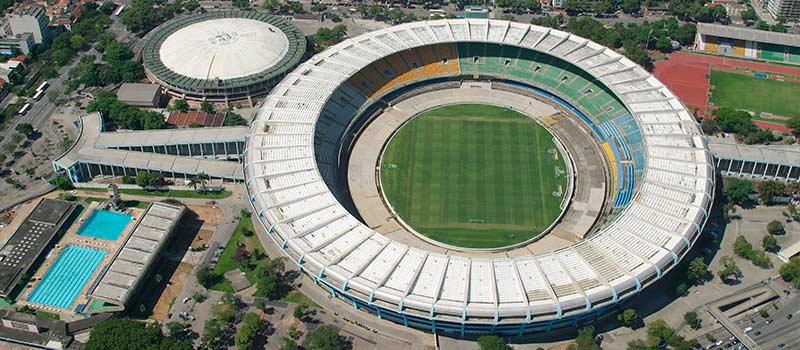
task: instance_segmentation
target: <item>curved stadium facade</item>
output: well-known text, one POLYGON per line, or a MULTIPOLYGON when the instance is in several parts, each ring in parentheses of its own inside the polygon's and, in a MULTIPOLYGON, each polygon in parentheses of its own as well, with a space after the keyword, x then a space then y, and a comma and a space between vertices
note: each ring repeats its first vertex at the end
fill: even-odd
POLYGON ((281 17, 250 11, 213 11, 172 20, 155 29, 141 53, 146 74, 150 80, 161 85, 172 95, 192 101, 207 101, 226 104, 244 102, 253 105, 253 99, 264 95, 301 61, 305 54, 306 40, 302 32, 291 23, 281 17))
POLYGON ((713 195, 713 165, 700 129, 686 108, 668 89, 646 71, 614 51, 583 38, 556 30, 506 21, 454 19, 411 23, 372 32, 343 41, 308 60, 287 76, 266 99, 253 122, 245 153, 246 186, 259 220, 276 244, 322 287, 359 308, 403 325, 435 332, 521 334, 571 326, 601 316, 663 276, 687 253, 703 227, 713 195), (613 213, 597 223, 590 235, 570 246, 543 254, 504 257, 452 252, 442 253, 395 241, 361 223, 349 197, 345 172, 349 148, 369 117, 392 100, 419 90, 474 81, 489 81, 499 87, 540 96, 582 120, 606 153, 610 174, 608 199, 613 205, 613 213))

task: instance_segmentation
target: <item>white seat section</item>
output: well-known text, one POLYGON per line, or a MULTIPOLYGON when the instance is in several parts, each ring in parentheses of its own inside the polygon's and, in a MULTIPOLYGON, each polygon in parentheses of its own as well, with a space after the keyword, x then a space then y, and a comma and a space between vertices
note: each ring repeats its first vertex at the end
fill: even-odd
POLYGON ((702 205, 695 200, 698 196, 696 193, 685 190, 680 190, 648 182, 644 182, 641 188, 642 191, 678 202, 687 203, 690 205, 697 206, 702 205))
POLYGON ((459 302, 466 302, 467 282, 469 278, 470 261, 468 259, 460 257, 451 257, 448 263, 440 297, 441 299, 459 302))
POLYGON ((659 158, 677 160, 687 162, 697 163, 697 160, 703 158, 698 158, 698 156, 702 155, 704 151, 697 151, 693 149, 683 148, 650 147, 648 147, 647 152, 650 156, 659 158))
POLYGON ((403 293, 408 289, 411 283, 413 283, 412 279, 416 276, 417 271, 422 268, 420 265, 424 262, 428 255, 428 253, 417 249, 410 249, 397 266, 384 285, 386 288, 390 288, 396 291, 403 293))
POLYGON ((391 273, 397 265, 405 252, 407 251, 408 247, 400 243, 392 241, 378 254, 359 276, 360 277, 374 284, 380 283, 384 277, 391 273))
POLYGON ((473 260, 471 266, 469 278, 470 278, 468 299, 469 303, 475 303, 494 304, 494 297, 496 285, 495 286, 491 262, 487 260, 473 260))
POLYGON ((327 191, 327 185, 320 181, 310 183, 301 185, 294 187, 272 191, 271 196, 276 203, 287 203, 310 196, 323 193, 327 191))
POLYGON ((427 298, 434 300, 438 299, 438 295, 436 294, 439 290, 443 275, 445 273, 447 266, 447 257, 442 255, 434 254, 428 257, 428 259, 423 267, 412 289, 411 294, 427 298))
POLYGON ((693 176, 701 176, 703 169, 698 167, 696 163, 686 163, 688 162, 670 160, 658 158, 651 157, 647 160, 649 168, 657 169, 661 169, 693 176))
POLYGON ((576 253, 578 253, 584 261, 590 265, 592 269, 598 273, 605 281, 612 281, 625 275, 619 265, 598 250, 587 240, 579 243, 572 247, 576 253))
POLYGON ((283 218, 289 219, 293 219, 303 215, 309 214, 322 209, 326 207, 331 206, 337 203, 334 197, 329 193, 323 193, 300 201, 287 204, 276 208, 283 218))
POLYGON ((533 257, 523 257, 515 260, 525 291, 530 302, 546 300, 552 300, 549 286, 545 278, 540 272, 533 257))
MULTIPOLYGON (((290 111, 282 109, 278 110, 263 109, 258 112, 258 120, 281 122, 306 123, 313 123, 316 119, 317 115, 313 112, 297 111, 290 111)), ((259 129, 263 131, 263 128, 259 129)))
MULTIPOLYGON (((661 229, 668 232, 678 232, 686 224, 679 219, 668 216, 663 213, 644 206, 636 202, 633 202, 627 207, 625 219, 629 218, 632 216, 638 218, 640 222, 659 227, 661 229)), ((636 229, 645 227, 639 226, 636 229)))
POLYGON ((318 252, 329 262, 330 262, 343 257, 353 249, 357 248, 362 242, 370 237, 374 232, 363 226, 358 226, 345 234, 340 236, 322 247, 318 252))
MULTIPOLYGON (((681 120, 678 114, 666 113, 653 114, 645 113, 641 113, 637 115, 637 119, 640 123, 645 124, 650 124, 673 123, 678 122, 681 120)), ((658 93, 657 91, 651 91, 651 93, 659 94, 658 93)), ((660 93, 658 96, 663 97, 660 93)))
POLYGON ((272 135, 260 137, 261 143, 255 146, 262 147, 281 147, 304 146, 310 145, 312 142, 312 135, 287 135, 275 134, 272 135))
POLYGON ((643 259, 632 253, 627 249, 617 243, 606 234, 594 236, 591 240, 591 244, 595 246, 606 255, 611 258, 616 265, 629 272, 629 273, 634 271, 646 262, 643 259))
POLYGON ((646 192, 640 192, 636 199, 636 201, 650 208, 658 208, 658 210, 665 212, 672 216, 684 219, 689 220, 688 214, 690 208, 688 204, 680 204, 646 192))
POLYGON ((570 249, 563 249, 555 254, 567 272, 578 284, 585 291, 603 284, 598 279, 596 274, 577 254, 577 253, 570 249))
POLYGON ((306 170, 315 169, 315 164, 314 159, 310 157, 305 158, 273 161, 257 164, 257 166, 263 169, 265 174, 272 175, 284 174, 289 173, 306 170))
POLYGON ((693 140, 689 137, 680 137, 677 135, 672 135, 668 136, 648 136, 644 138, 645 144, 655 146, 676 147, 694 147, 693 140))
POLYGON ((525 301, 524 295, 524 291, 520 289, 521 283, 515 271, 515 266, 512 260, 506 259, 498 259, 493 262, 495 281, 491 285, 496 286, 496 290, 498 295, 498 300, 500 304, 508 304, 521 303, 525 301))
POLYGON ((568 295, 578 293, 573 284, 572 280, 569 276, 563 269, 558 261, 557 257, 553 254, 548 254, 543 256, 538 256, 536 260, 547 280, 557 297, 561 298, 568 295))
POLYGON ((645 174, 645 178, 647 181, 651 181, 672 187, 699 192, 705 192, 706 184, 709 180, 692 176, 685 176, 656 169, 648 169, 645 174))
POLYGON ((319 180, 317 172, 312 169, 307 170, 271 176, 263 178, 267 190, 279 189, 319 180))
POLYGON ((354 218, 347 216, 347 211, 340 206, 332 206, 296 219, 288 223, 298 234, 304 233, 321 225, 327 225, 331 224, 336 225, 341 225, 352 226, 354 218))
POLYGON ((356 273, 374 259, 388 241, 386 238, 380 235, 373 235, 364 241, 354 250, 338 263, 337 266, 352 274, 356 273))
POLYGON ((662 253, 666 254, 666 252, 656 244, 644 240, 638 236, 621 229, 615 227, 609 230, 609 237, 614 239, 622 246, 628 249, 651 262, 659 261, 660 257, 659 254, 662 253), (655 260, 654 257, 658 257, 655 260))
POLYGON ((332 221, 328 221, 330 215, 321 221, 321 226, 315 226, 317 228, 301 235, 296 239, 291 240, 304 243, 308 250, 320 246, 329 240, 347 232, 355 228, 358 224, 357 220, 353 222, 354 218, 346 217, 332 221))

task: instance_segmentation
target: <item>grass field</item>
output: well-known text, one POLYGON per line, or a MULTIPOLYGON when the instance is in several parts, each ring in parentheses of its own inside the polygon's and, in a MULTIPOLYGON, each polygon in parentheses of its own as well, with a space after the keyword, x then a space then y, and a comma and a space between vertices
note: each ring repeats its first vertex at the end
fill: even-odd
POLYGON ((766 112, 788 117, 800 116, 800 104, 794 102, 800 94, 800 83, 779 81, 767 79, 757 78, 751 76, 711 70, 711 82, 712 87, 710 102, 719 107, 728 107, 756 112, 766 112))
POLYGON ((560 153, 550 154, 547 150, 557 150, 550 133, 528 117, 512 110, 494 106, 465 104, 448 106, 425 112, 402 127, 387 146, 381 166, 381 181, 388 200, 402 218, 419 232, 439 242, 462 247, 483 248, 499 247, 522 242, 538 234, 553 222, 561 212, 560 206, 563 196, 554 196, 552 192, 566 189, 567 175, 556 176, 556 169, 567 170, 560 153))

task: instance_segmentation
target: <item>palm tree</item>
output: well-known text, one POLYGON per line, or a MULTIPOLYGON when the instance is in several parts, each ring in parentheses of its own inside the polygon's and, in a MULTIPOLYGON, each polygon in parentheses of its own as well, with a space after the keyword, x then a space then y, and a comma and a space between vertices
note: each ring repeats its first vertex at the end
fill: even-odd
POLYGON ((206 185, 210 178, 205 172, 201 172, 196 175, 191 177, 188 182, 187 186, 196 190, 198 186, 200 186, 202 192, 206 192, 206 185))

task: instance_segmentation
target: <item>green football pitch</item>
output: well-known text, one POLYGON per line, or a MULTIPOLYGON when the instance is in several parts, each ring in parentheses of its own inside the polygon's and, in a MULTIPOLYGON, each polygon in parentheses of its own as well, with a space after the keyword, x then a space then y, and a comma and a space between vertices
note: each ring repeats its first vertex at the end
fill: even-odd
POLYGON ((800 116, 800 103, 795 102, 800 94, 800 83, 773 80, 760 78, 756 78, 752 76, 711 70, 710 82, 712 86, 710 102, 716 106, 747 110, 758 113, 766 112, 781 116, 789 117, 800 116))
POLYGON ((524 241, 542 232, 557 218, 561 211, 560 207, 568 181, 565 164, 549 132, 527 116, 506 108, 484 105, 461 104, 442 107, 424 112, 403 126, 391 140, 385 150, 381 166, 382 187, 389 201, 400 217, 420 233, 441 243, 470 248, 490 248, 506 246, 524 241))

